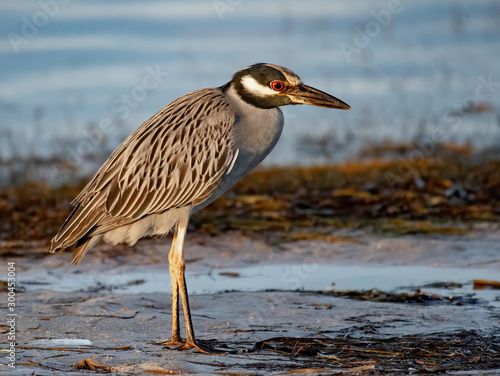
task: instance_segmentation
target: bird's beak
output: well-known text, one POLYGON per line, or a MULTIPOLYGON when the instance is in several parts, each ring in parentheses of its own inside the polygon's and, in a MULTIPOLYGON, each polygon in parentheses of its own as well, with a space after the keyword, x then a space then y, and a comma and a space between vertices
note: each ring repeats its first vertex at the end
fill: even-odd
POLYGON ((322 107, 339 109, 348 110, 352 108, 349 105, 337 98, 331 95, 319 90, 309 86, 303 84, 299 84, 290 91, 286 93, 291 100, 293 104, 305 104, 322 107))

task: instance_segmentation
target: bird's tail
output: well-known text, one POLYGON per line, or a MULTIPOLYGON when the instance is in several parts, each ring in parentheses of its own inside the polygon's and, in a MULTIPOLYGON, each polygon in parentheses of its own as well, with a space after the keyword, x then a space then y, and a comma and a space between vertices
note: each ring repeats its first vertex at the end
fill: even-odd
POLYGON ((73 252, 72 260, 71 261, 75 266, 78 265, 84 256, 86 252, 99 242, 102 238, 102 235, 96 235, 98 236, 94 236, 83 239, 77 243, 77 246, 73 252))
POLYGON ((101 209, 97 209, 99 205, 94 205, 95 210, 78 203, 57 234, 52 240, 49 249, 50 253, 55 253, 76 244, 76 249, 74 250, 72 262, 76 265, 80 262, 86 251, 93 247, 102 237, 102 235, 94 235, 95 228, 104 215, 101 209))

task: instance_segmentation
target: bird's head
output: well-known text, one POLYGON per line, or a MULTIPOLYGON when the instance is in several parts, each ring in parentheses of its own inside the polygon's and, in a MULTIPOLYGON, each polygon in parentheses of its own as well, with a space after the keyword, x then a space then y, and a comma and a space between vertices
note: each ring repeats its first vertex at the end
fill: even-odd
POLYGON ((245 101, 259 108, 265 109, 294 104, 305 104, 329 108, 342 109, 350 109, 351 107, 339 99, 331 95, 302 83, 302 80, 293 72, 287 68, 271 64, 259 63, 243 69, 235 73, 229 85, 233 86, 239 96, 245 101))

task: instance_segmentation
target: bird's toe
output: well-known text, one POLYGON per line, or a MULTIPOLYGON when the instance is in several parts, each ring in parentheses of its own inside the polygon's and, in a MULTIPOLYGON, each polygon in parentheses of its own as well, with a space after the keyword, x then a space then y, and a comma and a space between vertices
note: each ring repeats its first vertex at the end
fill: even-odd
POLYGON ((150 344, 164 346, 175 346, 180 347, 178 346, 183 346, 186 342, 187 341, 182 338, 172 338, 172 339, 159 342, 152 341, 148 342, 150 344))
POLYGON ((228 351, 220 350, 215 348, 215 341, 187 341, 180 346, 173 349, 174 350, 181 350, 194 349, 203 354, 212 355, 224 356, 228 354, 228 351))

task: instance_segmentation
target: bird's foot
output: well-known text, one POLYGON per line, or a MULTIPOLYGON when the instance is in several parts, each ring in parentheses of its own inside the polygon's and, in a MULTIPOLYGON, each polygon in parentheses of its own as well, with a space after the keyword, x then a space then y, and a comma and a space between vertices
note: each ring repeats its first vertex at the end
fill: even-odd
POLYGON ((176 347, 182 346, 186 343, 186 339, 185 341, 184 339, 179 337, 175 338, 174 337, 169 340, 164 341, 160 342, 151 341, 147 343, 149 343, 154 345, 167 346, 178 346, 176 347))
POLYGON ((170 350, 176 350, 180 351, 190 349, 194 349, 201 353, 209 355, 225 355, 229 352, 215 349, 214 345, 214 341, 185 340, 181 338, 173 338, 166 341, 160 342, 156 342, 152 341, 147 343, 155 345, 168 346, 174 346, 173 348, 169 347, 170 350))
POLYGON ((173 349, 174 350, 181 350, 194 349, 203 354, 212 355, 224 356, 228 354, 228 351, 217 350, 214 346, 213 341, 188 340, 180 346, 173 349))

